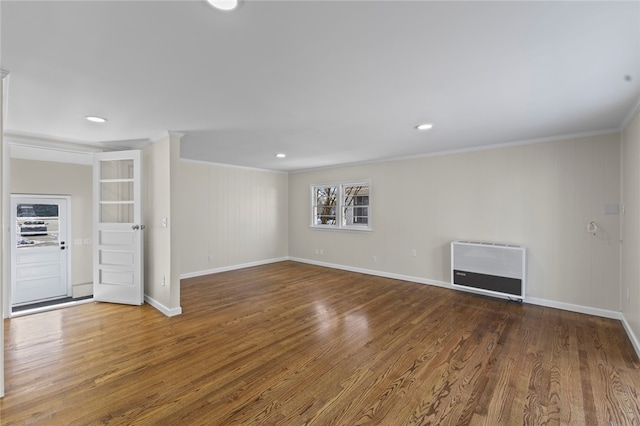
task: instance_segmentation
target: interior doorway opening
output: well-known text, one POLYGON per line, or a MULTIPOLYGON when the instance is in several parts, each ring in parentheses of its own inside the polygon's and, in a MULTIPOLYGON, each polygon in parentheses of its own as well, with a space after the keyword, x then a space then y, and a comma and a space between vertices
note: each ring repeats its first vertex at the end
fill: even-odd
POLYGON ((48 310, 91 299, 92 295, 79 295, 74 293, 71 283, 71 256, 70 231, 71 227, 70 206, 70 196, 35 195, 29 194, 11 194, 11 278, 10 300, 12 316, 48 310))

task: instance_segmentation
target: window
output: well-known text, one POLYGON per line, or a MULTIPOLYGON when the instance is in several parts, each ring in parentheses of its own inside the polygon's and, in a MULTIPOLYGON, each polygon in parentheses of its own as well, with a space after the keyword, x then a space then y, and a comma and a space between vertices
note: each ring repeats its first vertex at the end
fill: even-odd
POLYGON ((370 182, 365 182, 345 183, 321 185, 312 185, 312 211, 311 226, 320 228, 341 229, 371 230, 370 223, 370 182))
POLYGON ((327 225, 334 226, 338 224, 337 219, 337 187, 333 186, 320 186, 318 187, 314 187, 314 204, 313 208, 314 212, 314 225, 327 225))

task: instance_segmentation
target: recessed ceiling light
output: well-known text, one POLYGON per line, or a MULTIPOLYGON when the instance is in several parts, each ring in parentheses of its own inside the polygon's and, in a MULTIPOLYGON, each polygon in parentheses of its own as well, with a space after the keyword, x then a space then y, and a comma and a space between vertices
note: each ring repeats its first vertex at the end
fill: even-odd
POLYGON ((237 8, 239 4, 239 0, 207 0, 212 6, 218 9, 226 11, 230 11, 235 9, 237 8))
POLYGON ((287 155, 283 153, 279 153, 275 155, 278 158, 285 158, 286 156, 287 155))
POLYGON ((418 130, 428 130, 432 128, 433 126, 433 124, 429 123, 422 123, 424 124, 417 125, 415 128, 418 130))
POLYGON ((92 116, 86 116, 85 118, 89 121, 97 123, 103 123, 107 122, 107 119, 103 118, 104 117, 92 116))

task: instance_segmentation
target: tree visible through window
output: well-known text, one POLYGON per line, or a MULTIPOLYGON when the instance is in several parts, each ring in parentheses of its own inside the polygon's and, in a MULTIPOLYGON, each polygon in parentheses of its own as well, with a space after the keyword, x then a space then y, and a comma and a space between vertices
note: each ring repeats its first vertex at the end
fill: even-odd
POLYGON ((311 227, 345 228, 370 230, 370 182, 360 182, 356 183, 348 183, 328 185, 312 185, 312 218, 311 227))
POLYGON ((314 187, 314 197, 315 201, 314 206, 315 225, 337 225, 337 208, 336 204, 337 200, 337 187, 333 186, 314 187))

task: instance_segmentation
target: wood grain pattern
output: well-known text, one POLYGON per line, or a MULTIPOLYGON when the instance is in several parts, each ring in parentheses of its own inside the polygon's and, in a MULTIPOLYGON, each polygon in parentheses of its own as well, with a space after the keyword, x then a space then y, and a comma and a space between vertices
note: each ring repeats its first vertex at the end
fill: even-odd
POLYGON ((640 364, 619 321, 483 297, 446 289, 289 262, 284 262, 182 281, 182 316, 167 318, 150 306, 135 307, 94 303, 5 321, 6 397, 0 401, 1 425, 41 424, 46 425, 140 424, 159 425, 627 425, 640 424, 640 364))

